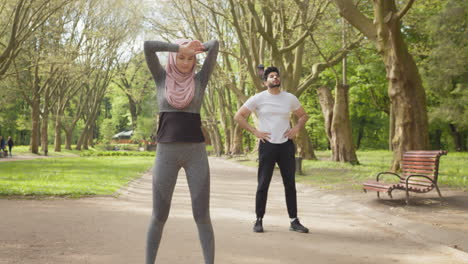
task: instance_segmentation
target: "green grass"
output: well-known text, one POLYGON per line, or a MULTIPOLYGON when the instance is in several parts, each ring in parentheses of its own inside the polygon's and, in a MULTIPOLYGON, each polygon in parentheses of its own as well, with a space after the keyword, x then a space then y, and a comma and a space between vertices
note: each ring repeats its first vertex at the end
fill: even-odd
POLYGON ((149 169, 153 163, 155 157, 118 156, 120 157, 72 157, 39 159, 9 162, 4 162, 0 163, 0 195, 5 196, 63 196, 78 197, 92 195, 112 195, 120 188, 149 169))
MULTIPOLYGON (((79 156, 82 151, 76 150, 74 145, 72 146, 72 150, 68 150, 64 148, 64 145, 62 145, 61 150, 61 152, 56 152, 54 151, 54 147, 53 145, 49 145, 48 156, 53 157, 58 157, 75 156, 79 156)), ((29 149, 29 146, 21 145, 19 146, 14 146, 12 150, 13 156, 22 155, 33 156, 37 155, 38 156, 42 156, 45 154, 41 151, 41 147, 39 147, 39 154, 32 154, 29 149)), ((95 149, 90 147, 90 150, 83 150, 86 151, 95 151, 95 149)))
MULTIPOLYGON (((363 180, 374 179, 377 173, 389 170, 392 159, 392 152, 388 151, 358 151, 357 153, 360 164, 355 166, 345 163, 338 163, 326 160, 312 161, 304 161, 303 165, 304 177, 297 177, 299 181, 311 184, 326 189, 361 189, 363 180)), ((464 190, 468 189, 468 153, 460 153, 452 152, 446 156, 442 156, 440 160, 439 171, 439 182, 440 186, 445 187, 458 188, 464 190)), ((319 159, 328 159, 331 155, 331 151, 319 151, 315 153, 319 159)), ((385 180, 390 181, 397 179, 389 176, 385 180)))
MULTIPOLYGON (((88 147, 88 150, 75 150, 76 145, 72 145, 72 150, 68 150, 64 148, 64 145, 62 145, 61 152, 54 152, 54 145, 49 145, 48 157, 57 157, 86 156, 154 156, 154 151, 138 151, 138 145, 134 144, 116 144, 120 150, 118 151, 113 151, 106 150, 107 145, 95 145, 95 147, 88 147)), ((29 146, 21 146, 15 146, 13 149, 13 156, 44 156, 44 154, 41 150, 39 147, 39 154, 32 154, 29 149, 29 146)))
MULTIPOLYGON (((84 152, 64 150, 63 153, 48 152, 52 158, 5 162, 0 163, 0 196, 63 196, 78 197, 92 195, 111 195, 125 184, 150 168, 154 160, 154 151, 148 156, 135 156, 140 153, 126 152, 102 152, 91 150, 84 152), (76 157, 55 157, 56 155, 72 155, 76 157), (80 154, 88 157, 78 157, 80 154), (105 156, 114 154, 118 156, 105 156)), ((316 186, 323 189, 343 189, 347 190, 360 189, 363 181, 374 178, 378 172, 387 171, 391 163, 392 153, 388 151, 358 151, 357 155, 361 165, 354 166, 346 163, 339 163, 330 161, 330 151, 315 151, 319 161, 304 160, 303 165, 303 171, 305 175, 297 176, 297 181, 316 186)), ((451 187, 464 190, 468 190, 468 153, 461 153, 451 152, 446 156, 442 156, 440 161, 439 182, 442 187, 451 187)), ((257 167, 256 154, 248 155, 249 160, 237 159, 243 165, 257 167)), ((13 154, 30 154, 27 147, 19 146, 13 154)))
MULTIPOLYGON (((362 182, 368 179, 375 179, 376 173, 389 170, 392 159, 392 152, 380 150, 373 150, 371 151, 358 151, 357 154, 360 165, 353 165, 346 163, 339 163, 330 161, 331 151, 316 151, 315 154, 319 160, 315 161, 309 160, 304 160, 302 167, 304 175, 296 176, 297 181, 315 186, 324 189, 336 190, 338 189, 349 190, 362 189, 362 182)), ((440 186, 464 190, 468 190, 468 153, 450 152, 446 156, 442 156, 440 160, 439 171, 439 182, 440 186)), ((249 166, 257 166, 256 155, 251 155, 249 161, 242 161, 239 163, 249 166)), ((396 178, 389 177, 385 178, 386 181, 391 181, 396 178)))

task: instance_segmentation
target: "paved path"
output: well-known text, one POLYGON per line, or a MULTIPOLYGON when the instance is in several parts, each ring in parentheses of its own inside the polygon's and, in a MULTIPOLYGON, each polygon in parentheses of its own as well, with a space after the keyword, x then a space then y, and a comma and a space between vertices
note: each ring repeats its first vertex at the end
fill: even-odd
MULTIPOLYGON (((426 242, 423 236, 402 231, 398 225, 401 219, 384 214, 303 185, 298 186, 299 213, 302 222, 311 229, 311 233, 305 234, 290 232, 280 176, 274 176, 270 189, 267 212, 264 222, 265 234, 252 233, 256 176, 256 169, 246 167, 217 158, 210 158, 212 177, 211 213, 216 237, 216 264, 285 264, 328 263, 332 264, 369 263, 438 263, 468 263, 468 254, 464 252, 433 241, 426 242)), ((0 199, 0 264, 12 263, 31 264, 59 263, 76 264, 92 263, 101 264, 126 264, 143 263, 145 235, 151 210, 151 177, 149 172, 123 190, 119 198, 101 197, 82 199, 10 200, 0 199)), ((190 200, 185 176, 181 172, 174 194, 170 216, 165 228, 157 263, 184 264, 203 263, 195 225, 192 218, 190 200)), ((404 225, 413 225, 410 221, 404 221, 404 225)))
POLYGON ((5 162, 18 161, 35 159, 48 158, 53 158, 72 157, 78 157, 78 155, 74 154, 67 153, 63 153, 55 152, 55 155, 51 156, 47 156, 34 154, 28 153, 21 153, 20 155, 16 155, 16 154, 11 157, 10 156, 6 157, 0 158, 0 162, 5 162))

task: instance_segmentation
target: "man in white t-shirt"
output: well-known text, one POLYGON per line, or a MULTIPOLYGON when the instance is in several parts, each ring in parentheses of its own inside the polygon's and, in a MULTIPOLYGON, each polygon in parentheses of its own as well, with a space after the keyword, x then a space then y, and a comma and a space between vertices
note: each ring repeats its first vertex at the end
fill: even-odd
POLYGON ((276 162, 280 169, 285 191, 287 208, 290 219, 290 230, 308 234, 308 229, 302 225, 297 217, 297 201, 295 181, 295 146, 292 140, 304 126, 308 117, 296 96, 280 89, 281 83, 278 69, 275 67, 268 67, 263 74, 263 80, 265 85, 268 89, 255 95, 247 100, 243 106, 239 109, 234 118, 238 122, 240 126, 253 134, 260 140, 259 145, 259 156, 258 183, 256 195, 256 221, 253 230, 255 232, 263 232, 263 227, 262 220, 265 213, 268 191, 276 162), (258 129, 250 125, 247 120, 251 112, 255 112, 259 120, 258 129), (290 126, 290 120, 291 112, 295 114, 298 118, 298 122, 292 129, 290 126))

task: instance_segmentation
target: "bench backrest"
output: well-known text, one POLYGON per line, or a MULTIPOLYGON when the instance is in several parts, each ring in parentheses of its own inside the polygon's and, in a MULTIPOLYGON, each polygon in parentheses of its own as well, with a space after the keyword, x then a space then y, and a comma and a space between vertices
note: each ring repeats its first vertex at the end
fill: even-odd
MULTIPOLYGON (((424 175, 432 179, 437 183, 438 178, 439 160, 441 155, 446 155, 448 151, 437 150, 439 151, 408 151, 404 153, 402 161, 402 176, 403 180, 400 182, 404 183, 407 176, 415 174, 424 175)), ((415 187, 429 187, 433 184, 427 179, 419 177, 411 177, 409 184, 415 187)))

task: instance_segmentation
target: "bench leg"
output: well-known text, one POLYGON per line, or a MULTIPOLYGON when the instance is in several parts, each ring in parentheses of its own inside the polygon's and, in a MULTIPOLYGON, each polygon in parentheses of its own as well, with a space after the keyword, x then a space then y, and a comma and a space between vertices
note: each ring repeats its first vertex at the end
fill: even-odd
POLYGON ((435 184, 436 189, 440 198, 443 198, 441 194, 440 190, 437 184, 435 184))
POLYGON ((404 190, 406 191, 406 203, 408 206, 409 202, 409 193, 408 189, 404 190))
POLYGON ((377 191, 377 196, 379 200, 380 198, 380 192, 377 191))
POLYGON ((388 195, 392 200, 393 198, 390 190, 388 193, 388 195))

